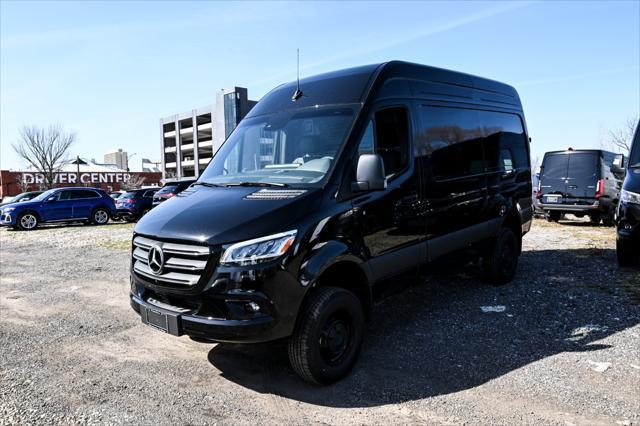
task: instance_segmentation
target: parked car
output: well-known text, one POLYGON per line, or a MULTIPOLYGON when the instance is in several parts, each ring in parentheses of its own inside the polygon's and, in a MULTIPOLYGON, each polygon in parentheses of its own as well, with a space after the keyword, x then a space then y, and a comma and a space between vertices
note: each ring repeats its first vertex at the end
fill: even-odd
POLYGON ((6 200, 1 203, 0 204, 0 208, 12 203, 23 202, 28 201, 43 193, 45 191, 32 191, 30 192, 24 192, 17 195, 16 196, 6 200))
POLYGON ((119 191, 114 191, 109 193, 110 197, 115 200, 116 200, 126 192, 126 191, 121 190, 119 191))
MULTIPOLYGON (((621 191, 620 202, 618 208, 616 250, 618 262, 622 266, 640 265, 640 124, 638 124, 635 133, 626 168, 626 177, 621 191)), ((615 165, 618 172, 624 169, 624 155, 618 155, 615 162, 615 165)))
POLYGON ((157 206, 161 203, 175 196, 180 193, 186 189, 197 180, 193 179, 181 179, 183 180, 178 180, 166 182, 161 189, 156 192, 153 199, 153 207, 157 206))
POLYGON ((33 230, 41 223, 50 222, 73 222, 82 221, 102 225, 107 223, 109 219, 116 214, 115 206, 113 200, 107 193, 100 189, 83 187, 76 188, 60 188, 48 190, 31 200, 26 202, 11 204, 2 208, 0 215, 0 225, 9 226, 24 230, 33 230))
POLYGON ((333 72, 299 81, 277 87, 261 99, 226 140, 195 184, 141 219, 134 229, 131 269, 131 304, 144 323, 168 333, 221 342, 254 343, 287 338, 290 363, 303 379, 317 383, 332 383, 348 374, 360 351, 367 318, 374 302, 395 275, 421 268, 426 269, 443 257, 479 259, 486 280, 497 285, 510 282, 516 273, 522 237, 532 225, 532 190, 528 137, 519 96, 514 88, 495 81, 426 66, 396 61, 333 72))
POLYGON ((540 200, 540 205, 550 221, 557 221, 565 214, 569 213, 579 217, 589 216, 592 223, 596 225, 602 221, 605 226, 613 226, 615 222, 615 212, 618 204, 620 191, 624 175, 612 170, 613 160, 616 154, 602 150, 588 150, 582 149, 576 150, 570 148, 564 151, 555 151, 545 153, 541 168, 538 196, 540 200))
POLYGON ((117 217, 132 222, 136 221, 147 213, 152 207, 154 194, 158 191, 159 188, 144 188, 140 189, 132 190, 123 193, 116 201, 117 217))

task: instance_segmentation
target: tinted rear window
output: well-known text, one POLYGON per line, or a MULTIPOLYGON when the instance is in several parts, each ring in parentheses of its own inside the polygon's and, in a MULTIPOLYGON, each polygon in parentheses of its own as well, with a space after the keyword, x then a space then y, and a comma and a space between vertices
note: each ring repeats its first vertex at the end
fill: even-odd
POLYGON ((599 154, 594 152, 592 153, 574 153, 569 155, 569 167, 568 178, 576 178, 596 176, 599 170, 598 164, 599 160, 599 154))
POLYGON ((118 198, 124 199, 128 199, 135 198, 137 194, 137 192, 127 192, 123 194, 118 198))
POLYGON ((545 156, 542 167, 541 177, 552 178, 565 178, 567 173, 568 158, 568 154, 554 154, 545 156))

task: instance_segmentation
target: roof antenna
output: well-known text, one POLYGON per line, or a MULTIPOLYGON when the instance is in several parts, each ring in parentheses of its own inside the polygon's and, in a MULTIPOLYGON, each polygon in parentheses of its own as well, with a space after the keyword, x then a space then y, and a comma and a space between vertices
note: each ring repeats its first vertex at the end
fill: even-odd
POLYGON ((291 99, 294 102, 300 99, 303 95, 303 93, 300 88, 299 67, 299 47, 297 50, 297 85, 296 90, 293 95, 291 99))

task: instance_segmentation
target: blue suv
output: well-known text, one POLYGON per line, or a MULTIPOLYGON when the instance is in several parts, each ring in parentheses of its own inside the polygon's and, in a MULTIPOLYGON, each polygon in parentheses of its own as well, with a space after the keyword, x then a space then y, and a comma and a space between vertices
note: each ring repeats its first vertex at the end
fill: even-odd
POLYGON ((22 230, 33 230, 42 222, 69 222, 82 221, 102 225, 107 223, 109 219, 117 215, 113 199, 107 193, 100 189, 80 187, 81 188, 60 188, 48 190, 30 201, 8 205, 0 210, 0 225, 16 227, 22 230))

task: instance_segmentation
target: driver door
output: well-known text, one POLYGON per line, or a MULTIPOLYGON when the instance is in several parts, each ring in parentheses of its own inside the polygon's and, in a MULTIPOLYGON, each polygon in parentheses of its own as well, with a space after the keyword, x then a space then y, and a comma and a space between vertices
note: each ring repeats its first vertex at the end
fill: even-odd
POLYGON ((375 281, 380 281, 416 267, 426 260, 426 248, 422 242, 424 235, 424 219, 420 213, 420 182, 418 169, 414 159, 411 140, 412 129, 408 105, 379 107, 374 113, 359 144, 358 155, 367 154, 377 154, 382 157, 388 182, 386 190, 365 193, 353 199, 354 210, 361 227, 360 234, 370 257, 369 262, 375 281))
POLYGON ((43 210, 45 221, 49 221, 64 220, 72 218, 73 211, 72 202, 70 199, 72 190, 62 190, 49 197, 45 202, 44 208, 43 210))

